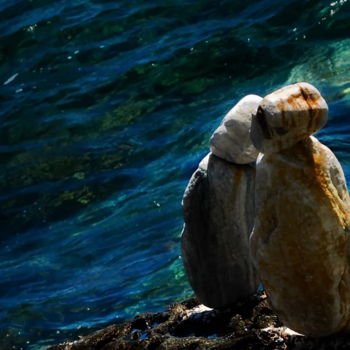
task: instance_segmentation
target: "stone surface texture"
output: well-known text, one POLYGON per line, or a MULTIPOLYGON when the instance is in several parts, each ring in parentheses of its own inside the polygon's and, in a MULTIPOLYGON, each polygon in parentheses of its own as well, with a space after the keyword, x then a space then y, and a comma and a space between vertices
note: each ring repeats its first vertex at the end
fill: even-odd
MULTIPOLYGON (((192 349, 239 350, 257 350, 266 349, 275 350, 300 349, 317 350, 348 349, 350 345, 350 335, 339 335, 323 338, 312 338, 303 336, 293 332, 281 324, 277 316, 270 308, 264 294, 256 294, 230 308, 225 309, 197 312, 203 308, 195 299, 190 299, 183 302, 171 305, 166 312, 140 314, 133 319, 122 324, 115 324, 85 336, 79 336, 79 339, 52 346, 47 350, 176 350, 192 349)), ((9 344, 3 349, 11 349, 13 344, 9 344)))
POLYGON ((314 137, 308 137, 292 146, 279 152, 261 155, 257 163, 256 184, 256 221, 250 240, 252 254, 262 282, 273 307, 285 325, 302 334, 315 337, 325 336, 343 331, 349 331, 350 305, 349 251, 350 207, 349 196, 342 168, 334 154, 314 137))
POLYGON ((249 238, 254 218, 254 188, 255 168, 248 165, 236 165, 221 159, 210 153, 203 160, 191 178, 184 195, 183 206, 185 224, 182 234, 182 253, 185 269, 191 285, 199 300, 204 304, 210 307, 223 307, 234 303, 238 299, 253 294, 257 286, 249 251, 249 238))
POLYGON ((168 312, 141 314, 123 324, 113 325, 77 340, 53 346, 49 350, 118 350, 122 349, 135 350, 145 349, 154 350, 217 349, 235 349, 239 350, 256 349, 287 349, 291 339, 288 335, 284 335, 277 317, 267 305, 266 295, 255 295, 228 309, 201 311, 204 305, 198 305, 197 299, 190 299, 181 303, 170 305, 168 312))
POLYGON ((276 152, 290 147, 299 141, 304 139, 323 127, 327 121, 328 109, 326 102, 315 87, 310 84, 302 82, 284 87, 264 97, 259 106, 256 116, 252 119, 251 132, 251 137, 255 147, 264 153, 276 152))
POLYGON ((255 115, 262 98, 256 95, 247 95, 236 104, 227 114, 220 125, 213 134, 210 140, 210 149, 213 154, 229 162, 240 164, 247 164, 255 161, 259 153, 253 145, 249 135, 252 117, 253 113, 255 115))

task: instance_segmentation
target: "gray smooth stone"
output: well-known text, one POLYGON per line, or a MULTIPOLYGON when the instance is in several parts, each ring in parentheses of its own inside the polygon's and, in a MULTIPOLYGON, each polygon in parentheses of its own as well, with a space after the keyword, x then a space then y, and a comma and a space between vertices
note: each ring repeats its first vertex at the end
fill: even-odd
POLYGON ((247 164, 256 161, 259 152, 253 145, 249 134, 252 120, 252 115, 255 115, 262 98, 256 95, 247 95, 238 102, 226 115, 219 126, 214 132, 210 140, 210 149, 213 154, 229 162, 240 164, 247 164))
POLYGON ((254 187, 255 169, 248 165, 236 165, 225 161, 209 153, 202 161, 190 180, 183 198, 183 207, 185 223, 182 235, 182 254, 184 266, 191 285, 199 300, 204 304, 210 307, 222 307, 227 306, 255 292, 257 285, 249 250, 249 236, 252 229, 254 217, 254 187))

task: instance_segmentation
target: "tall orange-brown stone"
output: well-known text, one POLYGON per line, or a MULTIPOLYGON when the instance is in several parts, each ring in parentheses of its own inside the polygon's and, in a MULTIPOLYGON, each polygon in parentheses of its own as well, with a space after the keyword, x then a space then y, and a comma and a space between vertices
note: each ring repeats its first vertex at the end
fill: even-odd
POLYGON ((301 83, 285 88, 267 96, 260 105, 260 114, 264 115, 263 122, 256 116, 252 132, 255 145, 266 153, 260 155, 257 163, 256 184, 256 215, 254 228, 250 240, 252 254, 261 280, 273 307, 285 325, 300 333, 311 336, 326 336, 337 332, 349 330, 350 310, 349 234, 350 226, 350 200, 342 168, 334 154, 315 138, 306 136, 323 125, 327 117, 327 109, 324 101, 315 88, 307 84, 308 93, 297 94, 297 90, 306 86, 301 83), (278 121, 282 114, 277 110, 287 102, 292 106, 294 97, 298 101, 290 111, 283 111, 285 121, 278 121), (287 130, 284 136, 275 131, 276 126, 287 130), (275 107, 275 114, 264 111, 264 106, 269 106, 270 112, 275 107), (310 98, 318 103, 309 103, 310 98), (304 137, 300 140, 299 131, 304 137), (296 140, 293 144, 293 134, 296 140), (271 119, 275 124, 269 123, 271 119))

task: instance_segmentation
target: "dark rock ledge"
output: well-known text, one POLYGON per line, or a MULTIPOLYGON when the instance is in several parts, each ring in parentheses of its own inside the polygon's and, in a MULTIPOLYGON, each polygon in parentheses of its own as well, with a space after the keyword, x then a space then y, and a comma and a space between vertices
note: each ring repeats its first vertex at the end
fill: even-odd
POLYGON ((234 307, 217 310, 209 309, 199 304, 195 298, 171 305, 167 312, 140 314, 130 321, 122 324, 115 324, 74 341, 69 341, 49 348, 48 350, 82 350, 149 349, 183 350, 204 349, 300 349, 350 349, 350 335, 340 335, 317 339, 308 338, 293 332, 283 326, 269 306, 264 292, 237 303, 234 307))

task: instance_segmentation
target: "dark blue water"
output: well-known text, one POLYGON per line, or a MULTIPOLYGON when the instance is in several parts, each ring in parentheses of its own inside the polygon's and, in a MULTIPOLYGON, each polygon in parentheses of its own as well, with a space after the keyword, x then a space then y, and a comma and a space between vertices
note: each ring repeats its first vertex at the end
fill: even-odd
POLYGON ((42 349, 63 339, 71 338, 111 322, 121 322, 139 312, 161 310, 171 302, 185 298, 192 293, 183 271, 178 240, 182 225, 180 201, 189 177, 208 150, 208 139, 224 115, 238 99, 249 93, 264 95, 288 83, 307 81, 317 86, 330 104, 330 122, 317 136, 338 155, 349 180, 350 172, 350 5, 346 0, 330 1, 256 0, 237 1, 75 0, 0 0, 0 231, 0 349, 42 349))

